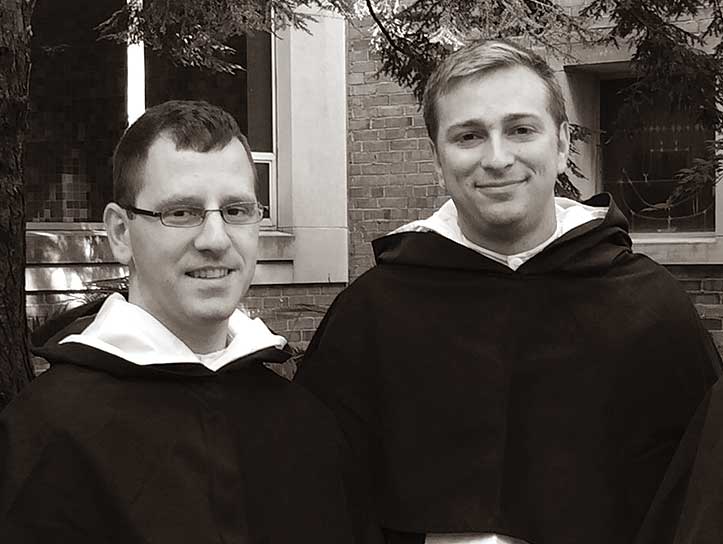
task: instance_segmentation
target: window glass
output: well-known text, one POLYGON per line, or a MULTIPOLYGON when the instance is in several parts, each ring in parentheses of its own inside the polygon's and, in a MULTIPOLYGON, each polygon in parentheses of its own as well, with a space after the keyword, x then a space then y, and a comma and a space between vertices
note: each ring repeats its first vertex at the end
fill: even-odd
MULTIPOLYGON (((229 60, 246 68, 233 74, 217 73, 198 68, 176 66, 170 60, 145 47, 146 108, 170 99, 202 99, 224 108, 235 117, 243 133, 247 135, 252 150, 256 152, 273 152, 271 34, 258 32, 248 37, 236 37, 228 43, 236 52, 229 60)), ((259 199, 262 204, 269 206, 268 165, 257 164, 260 184, 259 199)))
POLYGON ((24 151, 24 167, 27 221, 68 222, 101 221, 104 206, 112 197, 112 155, 114 147, 126 126, 126 47, 106 40, 98 41, 94 27, 123 5, 126 0, 75 0, 60 2, 52 0, 37 0, 32 22, 33 29, 29 119, 24 151))
POLYGON ((272 81, 272 60, 271 35, 264 33, 257 33, 246 39, 247 63, 247 71, 248 75, 246 93, 248 108, 248 123, 244 130, 254 151, 273 152, 273 134, 272 111, 273 104, 272 81))
POLYGON ((146 47, 145 51, 146 75, 146 108, 171 99, 202 99, 226 109, 235 117, 243 133, 247 135, 253 151, 273 152, 272 142, 271 93, 271 39, 268 33, 257 33, 250 37, 237 37, 228 42, 237 52, 227 60, 247 68, 233 74, 219 73, 200 68, 176 66, 171 61, 146 47))
POLYGON ((619 91, 631 83, 631 79, 601 80, 601 111, 603 178, 603 189, 611 193, 631 224, 631 230, 636 232, 710 232, 715 230, 715 195, 713 186, 686 198, 666 203, 678 183, 674 176, 680 169, 690 167, 695 159, 707 156, 707 142, 714 140, 714 133, 696 122, 687 114, 677 111, 670 111, 668 107, 656 102, 641 104, 638 118, 624 130, 616 129, 615 123, 623 101, 619 91))
MULTIPOLYGON (((26 217, 28 222, 101 222, 105 204, 112 199, 112 156, 114 148, 127 125, 126 97, 127 89, 127 47, 107 40, 97 40, 96 26, 125 4, 125 0, 37 0, 33 16, 32 68, 30 88, 29 124, 25 142, 24 163, 26 198, 26 217)), ((236 50, 232 61, 247 68, 232 75, 176 67, 146 48, 145 70, 147 107, 169 99, 204 99, 225 108, 235 116, 255 152, 273 152, 272 44, 270 34, 258 33, 252 36, 236 38, 231 44, 236 50)), ((269 163, 257 165, 261 182, 260 201, 269 206, 269 163)))
POLYGON ((263 217, 267 220, 270 216, 269 211, 269 205, 270 197, 269 192, 270 172, 269 163, 256 163, 256 167, 258 176, 258 191, 257 200, 266 206, 263 217))

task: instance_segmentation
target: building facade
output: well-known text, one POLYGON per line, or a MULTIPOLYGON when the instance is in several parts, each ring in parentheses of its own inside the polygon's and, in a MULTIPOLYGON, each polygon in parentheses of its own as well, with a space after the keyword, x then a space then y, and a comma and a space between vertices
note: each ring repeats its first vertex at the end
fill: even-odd
MULTIPOLYGON (((280 36, 252 35, 233 44, 246 71, 230 77, 174 67, 141 46, 124 46, 96 41, 92 29, 125 0, 70 0, 61 7, 51 0, 36 1, 30 127, 26 144, 27 290, 28 315, 32 326, 65 309, 118 285, 126 271, 114 261, 107 246, 101 220, 104 204, 112 198, 111 161, 113 147, 126 127, 146 107, 170 98, 204 98, 233 112, 250 141, 262 182, 261 198, 269 210, 262 224, 259 265, 245 306, 303 349, 336 293, 374 264, 370 242, 407 222, 429 216, 447 197, 435 178, 432 153, 421 113, 411 92, 377 73, 381 63, 370 50, 368 23, 349 24, 337 15, 322 13, 307 33, 287 30, 280 36), (73 23, 56 25, 60 17, 73 23)), ((673 173, 701 153, 706 141, 714 138, 692 120, 669 114, 653 103, 641 113, 632 138, 617 137, 614 127, 615 114, 621 106, 616 92, 629 78, 629 51, 609 47, 575 51, 574 60, 550 59, 566 94, 571 121, 589 129, 590 138, 577 144, 576 162, 586 177, 574 180, 585 198, 599 191, 610 191, 630 219, 635 249, 663 263, 683 282, 719 346, 723 345, 723 186, 662 212, 653 205, 666 199, 674 185, 673 173)), ((560 0, 567 10, 576 11, 584 4, 578 0, 560 0)), ((696 30, 702 21, 681 21, 696 30)))

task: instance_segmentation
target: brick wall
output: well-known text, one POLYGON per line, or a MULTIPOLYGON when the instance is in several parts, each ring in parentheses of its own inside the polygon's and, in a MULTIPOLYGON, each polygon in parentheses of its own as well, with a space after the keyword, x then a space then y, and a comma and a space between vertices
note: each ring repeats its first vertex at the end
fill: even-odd
POLYGON ((705 326, 710 332, 719 349, 723 354, 723 265, 678 265, 666 267, 680 282, 682 286, 689 294, 705 326))
POLYGON ((273 369, 290 380, 296 371, 299 358, 307 346, 328 308, 338 293, 344 288, 346 284, 316 284, 310 285, 261 286, 252 286, 243 304, 250 316, 259 317, 275 332, 286 337, 293 351, 298 352, 299 356, 294 356, 285 364, 273 369))
POLYGON ((410 221, 429 216, 445 198, 443 189, 436 183, 431 150, 422 116, 413 95, 389 79, 376 77, 380 61, 369 52, 369 36, 353 26, 348 25, 348 118, 349 174, 348 178, 350 247, 349 273, 352 280, 373 265, 370 241, 410 221))
POLYGON ((328 308, 336 296, 344 288, 346 284, 315 284, 309 285, 262 286, 252 286, 243 304, 251 317, 259 317, 272 329, 278 333, 283 335, 296 347, 303 348, 307 346, 328 308))

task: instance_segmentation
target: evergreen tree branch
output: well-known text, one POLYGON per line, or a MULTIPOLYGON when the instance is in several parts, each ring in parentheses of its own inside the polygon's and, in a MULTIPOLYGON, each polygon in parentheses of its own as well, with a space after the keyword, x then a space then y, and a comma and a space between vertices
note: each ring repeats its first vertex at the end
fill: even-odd
POLYGON ((367 8, 372 18, 381 32, 384 36, 391 47, 401 54, 406 54, 397 44, 390 34, 385 25, 381 20, 375 10, 372 0, 365 0, 367 8))

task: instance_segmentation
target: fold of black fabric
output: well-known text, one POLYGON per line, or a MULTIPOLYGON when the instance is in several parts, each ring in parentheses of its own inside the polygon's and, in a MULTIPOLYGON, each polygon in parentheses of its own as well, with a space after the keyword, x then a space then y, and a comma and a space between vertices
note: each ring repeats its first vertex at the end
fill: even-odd
POLYGON ((296 378, 334 411, 346 437, 357 471, 359 503, 372 509, 393 544, 424 533, 499 533, 537 544, 605 544, 632 541, 698 404, 717 377, 718 356, 686 293, 663 267, 631 251, 625 219, 604 194, 594 202, 611 204, 606 217, 574 229, 514 271, 437 234, 415 232, 395 234, 374 242, 377 264, 337 297, 310 345, 296 378))

